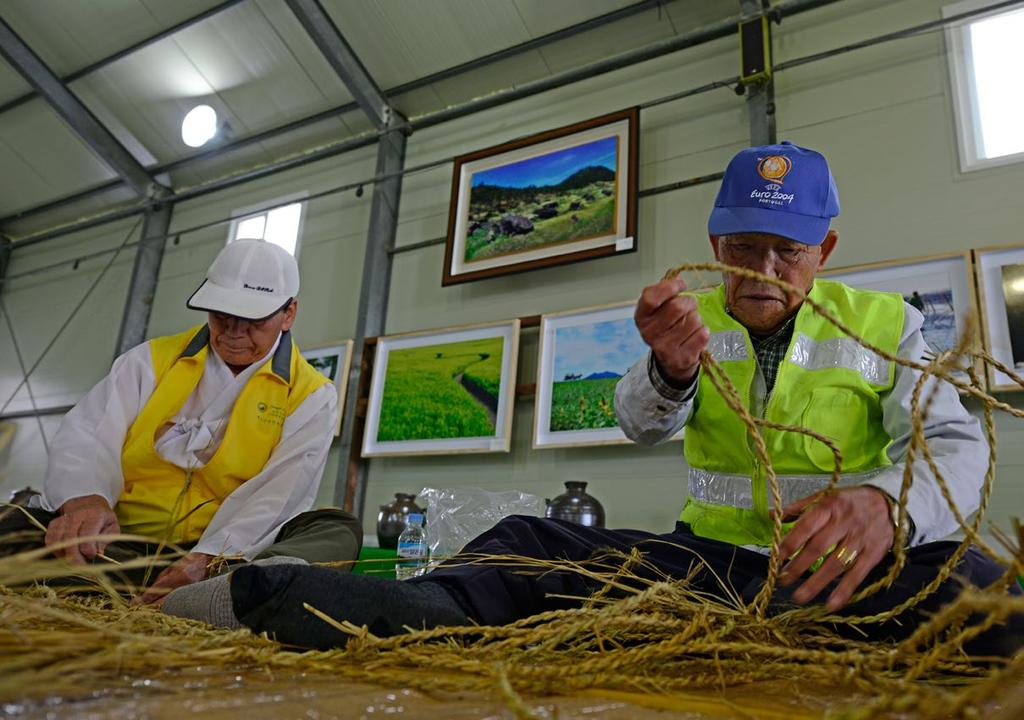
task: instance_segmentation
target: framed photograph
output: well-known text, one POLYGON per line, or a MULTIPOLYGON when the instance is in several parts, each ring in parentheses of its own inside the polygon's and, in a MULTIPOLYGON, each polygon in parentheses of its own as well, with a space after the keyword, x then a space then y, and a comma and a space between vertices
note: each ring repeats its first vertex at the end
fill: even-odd
MULTIPOLYGON (((975 249, 974 253, 976 270, 980 287, 982 325, 985 347, 993 357, 1013 369, 1018 375, 1024 375, 1024 246, 975 249)), ((989 389, 995 391, 1024 390, 1009 376, 999 370, 989 368, 989 389)))
POLYGON ((638 150, 638 108, 632 108, 457 157, 454 162, 448 229, 442 285, 449 285, 635 250, 638 150))
POLYGON ((626 444, 630 442, 619 427, 614 408, 614 393, 617 382, 630 367, 647 356, 648 348, 640 336, 633 319, 635 302, 544 315, 541 322, 533 448, 553 448, 588 445, 626 444))
POLYGON ((509 452, 520 324, 519 319, 495 324, 463 327, 378 338, 371 382, 362 455, 366 457, 382 456, 498 452, 509 452))
POLYGON ((976 310, 974 277, 970 252, 922 257, 852 266, 822 271, 819 276, 831 280, 838 280, 852 287, 901 293, 906 302, 920 310, 924 316, 922 331, 926 343, 933 352, 938 353, 954 348, 965 329, 967 316, 976 310))
POLYGON ((338 416, 334 432, 336 436, 340 434, 341 425, 353 348, 353 340, 342 340, 299 350, 303 357, 317 370, 330 379, 337 389, 338 395, 338 416))

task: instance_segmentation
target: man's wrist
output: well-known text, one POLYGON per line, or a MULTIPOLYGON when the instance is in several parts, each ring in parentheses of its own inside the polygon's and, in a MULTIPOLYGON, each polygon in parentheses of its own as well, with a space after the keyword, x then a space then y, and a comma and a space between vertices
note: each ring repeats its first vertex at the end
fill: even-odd
POLYGON ((88 495, 71 498, 63 502, 56 510, 57 514, 64 515, 84 508, 93 507, 99 507, 106 510, 112 510, 110 503, 105 497, 97 494, 88 495))
POLYGON ((648 357, 648 375, 651 383, 657 392, 666 399, 675 402, 684 402, 690 400, 694 394, 697 382, 698 373, 695 371, 688 383, 681 385, 676 381, 669 379, 652 350, 648 357))
MULTIPOLYGON (((894 534, 893 545, 895 545, 896 538, 899 534, 900 530, 900 507, 897 501, 885 491, 879 488, 875 488, 886 502, 888 514, 892 525, 894 534)), ((907 512, 905 516, 906 533, 904 539, 904 547, 909 546, 912 542, 915 531, 915 527, 912 519, 907 512)))

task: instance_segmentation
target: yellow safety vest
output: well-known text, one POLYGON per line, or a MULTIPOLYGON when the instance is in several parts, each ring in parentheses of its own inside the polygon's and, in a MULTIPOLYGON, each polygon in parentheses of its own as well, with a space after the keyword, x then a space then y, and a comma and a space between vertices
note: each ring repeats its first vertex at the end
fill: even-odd
POLYGON ((284 420, 315 390, 330 381, 303 359, 288 332, 283 333, 275 354, 249 379, 232 408, 221 444, 205 466, 190 473, 162 459, 155 451, 156 432, 176 416, 201 380, 209 350, 209 328, 203 324, 175 336, 159 337, 149 342, 155 379, 155 390, 128 431, 121 453, 124 488, 115 508, 122 532, 149 536, 175 543, 192 543, 198 540, 227 496, 263 469, 280 439, 284 420))
MULTIPOLYGON (((696 295, 701 316, 711 332, 708 350, 720 364, 750 411, 773 422, 810 428, 834 440, 842 454, 843 484, 859 484, 891 463, 886 452, 891 441, 882 424, 881 397, 893 388, 895 365, 857 343, 805 304, 797 312, 791 341, 779 369, 770 397, 755 398, 757 361, 747 330, 726 312, 723 285, 709 292, 696 295)), ((706 378, 700 380, 692 415, 685 429, 684 452, 689 468, 689 497, 679 519, 690 524, 695 534, 740 545, 771 545, 770 499, 765 473, 745 425, 706 378)), ((808 295, 849 326, 855 334, 891 354, 897 353, 904 323, 904 302, 899 294, 854 289, 840 283, 817 279, 808 295)), ((760 428, 780 484, 783 506, 825 488, 834 465, 833 453, 823 443, 804 434, 760 428)))

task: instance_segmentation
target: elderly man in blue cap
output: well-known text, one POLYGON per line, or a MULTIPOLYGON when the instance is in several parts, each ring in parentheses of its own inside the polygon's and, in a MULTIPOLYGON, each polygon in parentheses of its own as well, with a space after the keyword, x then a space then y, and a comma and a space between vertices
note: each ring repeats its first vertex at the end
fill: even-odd
MULTIPOLYGON (((772 285, 730 273, 710 292, 686 294, 683 279, 666 279, 643 290, 635 321, 651 352, 618 383, 615 408, 626 435, 646 445, 669 439, 684 426, 689 495, 675 529, 667 534, 585 527, 558 520, 512 516, 469 543, 463 552, 588 563, 610 550, 643 552, 645 561, 632 571, 646 579, 686 578, 700 594, 751 601, 767 579, 773 520, 764 471, 743 424, 699 370, 698 358, 705 349, 717 360, 753 414, 776 423, 808 426, 836 441, 844 459, 841 488, 825 493, 834 463, 831 451, 817 440, 798 433, 762 430, 782 491, 786 535, 780 549, 785 565, 770 610, 814 602, 845 613, 872 614, 895 606, 931 582, 958 545, 938 540, 957 530, 957 523, 925 463, 915 464, 907 514, 908 562, 891 588, 849 605, 854 590, 888 571, 899 513, 896 506, 911 429, 910 397, 920 373, 888 361, 866 349, 815 313, 800 297, 772 285)), ((235 621, 289 643, 319 647, 345 644, 346 636, 303 610, 303 602, 379 635, 399 634, 407 628, 468 623, 503 624, 547 610, 575 607, 601 584, 581 573, 533 569, 513 563, 465 563, 457 558, 426 575, 401 583, 307 567, 246 567, 216 581, 235 621)), ((926 353, 921 314, 895 294, 857 290, 814 277, 836 246, 838 236, 829 223, 840 212, 836 186, 822 154, 783 143, 741 151, 729 164, 709 222, 710 243, 718 260, 780 279, 804 291, 877 348, 917 361, 926 353)), ((935 460, 950 483, 953 498, 964 516, 976 510, 988 452, 978 422, 963 408, 953 387, 933 382, 935 396, 924 428, 935 460)), ((972 548, 957 566, 958 577, 891 622, 858 627, 879 640, 906 637, 920 619, 958 596, 962 580, 984 588, 1004 578, 1004 570, 972 548)), ((982 634, 967 651, 986 654, 1013 652, 1024 642, 1024 623, 1013 617, 1008 625, 982 634)), ((202 585, 180 591, 217 597, 216 586, 202 585)), ((212 607, 202 618, 223 617, 225 608, 212 607)))

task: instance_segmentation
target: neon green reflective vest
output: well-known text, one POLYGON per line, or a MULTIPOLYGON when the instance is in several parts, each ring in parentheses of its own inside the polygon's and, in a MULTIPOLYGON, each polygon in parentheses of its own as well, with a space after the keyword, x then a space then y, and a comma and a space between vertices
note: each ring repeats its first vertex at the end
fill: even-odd
MULTIPOLYGON (((711 333, 708 349, 724 370, 751 413, 777 423, 808 427, 834 440, 842 454, 843 484, 857 484, 891 463, 885 451, 892 441, 882 425, 881 397, 893 388, 895 366, 847 336, 805 303, 797 313, 790 345, 779 367, 773 391, 765 397, 765 386, 747 330, 726 312, 724 285, 696 296, 701 317, 711 333)), ((740 545, 771 545, 770 499, 765 472, 746 427, 706 377, 701 378, 686 431, 683 450, 689 467, 689 497, 680 517, 697 535, 740 545)), ((904 302, 898 294, 853 289, 840 283, 816 279, 809 297, 829 310, 866 341, 892 354, 897 352, 904 324, 904 302)), ((825 444, 804 434, 760 428, 781 488, 783 506, 826 487, 834 464, 833 454, 825 444)))

